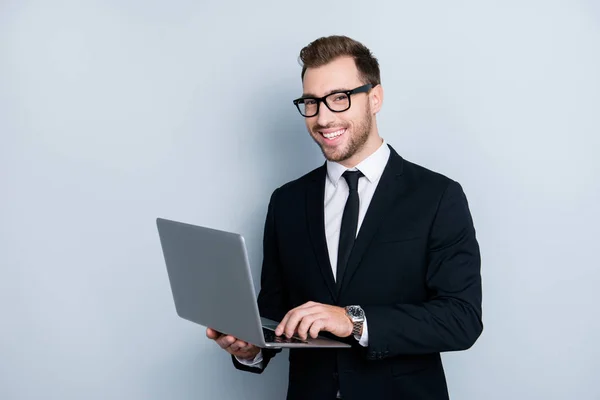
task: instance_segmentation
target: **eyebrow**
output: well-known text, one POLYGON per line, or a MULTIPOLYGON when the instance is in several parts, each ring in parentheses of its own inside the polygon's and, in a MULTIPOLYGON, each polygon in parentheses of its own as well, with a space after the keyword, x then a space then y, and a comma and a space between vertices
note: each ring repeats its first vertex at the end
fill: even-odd
MULTIPOLYGON (((329 91, 325 93, 324 97, 336 92, 344 92, 349 90, 351 89, 342 88, 338 88, 340 89, 334 89, 329 91)), ((303 93, 303 94, 301 98, 318 98, 321 97, 311 93, 303 93)))

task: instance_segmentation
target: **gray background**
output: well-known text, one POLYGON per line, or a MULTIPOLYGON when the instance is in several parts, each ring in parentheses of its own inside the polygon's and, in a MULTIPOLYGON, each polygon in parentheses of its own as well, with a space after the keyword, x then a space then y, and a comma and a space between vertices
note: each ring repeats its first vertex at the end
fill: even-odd
POLYGON ((598 286, 599 188, 600 82, 600 7, 597 1, 302 1, 52 1, 0 1, 0 399, 281 399, 287 386, 287 353, 279 356, 262 377, 238 372, 224 353, 204 337, 204 329, 176 317, 154 222, 157 215, 237 231, 247 236, 255 278, 260 272, 262 228, 269 196, 274 188, 321 164, 323 160, 290 100, 302 93, 297 58, 300 48, 319 36, 343 33, 366 43, 380 60, 386 99, 378 120, 382 136, 408 159, 461 181, 469 198, 482 249, 485 333, 470 351, 443 355, 453 399, 600 399, 598 386, 600 325, 594 300, 598 286))

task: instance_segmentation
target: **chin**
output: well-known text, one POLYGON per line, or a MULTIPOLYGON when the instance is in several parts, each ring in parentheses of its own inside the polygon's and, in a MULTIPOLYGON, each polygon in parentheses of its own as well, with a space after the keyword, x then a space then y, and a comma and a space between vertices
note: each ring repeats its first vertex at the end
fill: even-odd
POLYGON ((340 162, 344 161, 348 159, 353 155, 351 154, 347 154, 347 149, 336 149, 327 151, 324 147, 321 147, 323 154, 328 161, 336 162, 340 162))

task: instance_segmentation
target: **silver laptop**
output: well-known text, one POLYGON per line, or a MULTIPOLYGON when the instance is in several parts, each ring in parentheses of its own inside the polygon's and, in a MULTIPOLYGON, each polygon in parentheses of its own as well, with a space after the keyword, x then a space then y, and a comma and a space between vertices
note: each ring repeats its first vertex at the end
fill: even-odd
POLYGON ((279 322, 260 317, 244 238, 239 234, 158 218, 157 226, 176 310, 180 317, 203 326, 212 328, 263 348, 306 348, 325 347, 346 348, 351 346, 345 343, 320 336, 315 339, 310 338, 303 340, 296 336, 289 339, 283 335, 279 337, 273 333, 279 322))

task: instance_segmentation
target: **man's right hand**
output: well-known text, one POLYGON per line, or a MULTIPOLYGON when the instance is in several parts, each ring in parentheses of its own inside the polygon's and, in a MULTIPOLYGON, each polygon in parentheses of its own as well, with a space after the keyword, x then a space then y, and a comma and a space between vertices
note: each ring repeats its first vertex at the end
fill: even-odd
POLYGON ((253 360, 260 351, 260 348, 256 346, 240 340, 230 335, 226 335, 208 327, 206 331, 206 336, 210 339, 214 340, 218 345, 232 355, 241 359, 249 360, 253 360))

